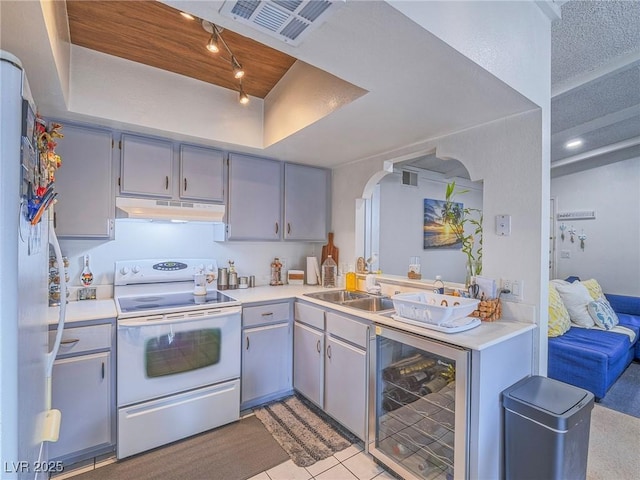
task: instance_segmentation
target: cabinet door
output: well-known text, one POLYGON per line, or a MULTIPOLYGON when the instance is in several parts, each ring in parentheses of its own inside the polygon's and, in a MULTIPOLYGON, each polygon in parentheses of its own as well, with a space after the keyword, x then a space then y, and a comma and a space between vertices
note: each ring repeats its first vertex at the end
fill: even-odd
POLYGON ((173 147, 171 143, 167 141, 124 134, 122 138, 122 151, 120 192, 124 194, 139 194, 160 197, 172 197, 172 179, 173 147))
POLYGON ((243 330, 242 377, 242 403, 291 389, 291 373, 292 369, 291 356, 291 330, 289 322, 243 330))
POLYGON ((56 173, 56 190, 59 194, 55 209, 55 226, 58 237, 112 238, 114 215, 112 173, 112 135, 110 131, 67 125, 64 128, 64 138, 58 141, 57 152, 62 159, 63 165, 56 173))
POLYGON ((310 400, 322 408, 323 406, 323 383, 324 369, 323 365, 324 347, 324 336, 323 332, 313 329, 295 321, 294 330, 294 388, 310 400))
POLYGON ((365 351, 327 335, 326 344, 325 367, 325 385, 324 408, 326 412, 354 433, 361 439, 365 440, 365 426, 367 419, 367 406, 366 402, 367 382, 366 355, 365 351))
POLYGON ((326 240, 328 226, 329 170, 293 164, 285 164, 285 183, 284 206, 285 217, 284 236, 285 240, 313 240, 322 241, 326 240))
POLYGON ((228 240, 280 240, 282 228, 281 221, 281 207, 282 163, 275 161, 241 155, 232 154, 229 158, 229 194, 228 217, 228 240))
POLYGON ((224 198, 223 181, 223 173, 224 157, 222 152, 216 150, 184 145, 181 147, 180 166, 180 197, 186 199, 202 200, 219 202, 223 202, 224 198))
POLYGON ((111 428, 112 423, 111 416, 111 352, 105 352, 55 360, 52 379, 52 407, 61 411, 62 418, 58 442, 49 444, 49 458, 59 458, 94 447, 111 444, 112 435, 111 428))

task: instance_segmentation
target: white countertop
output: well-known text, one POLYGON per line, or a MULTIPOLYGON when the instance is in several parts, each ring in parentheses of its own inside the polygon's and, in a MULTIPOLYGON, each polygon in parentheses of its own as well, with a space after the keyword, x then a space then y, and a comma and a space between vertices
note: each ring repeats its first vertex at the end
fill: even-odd
MULTIPOLYGON (((535 323, 527 323, 503 318, 494 322, 483 322, 477 327, 464 332, 454 333, 444 333, 401 322, 387 316, 376 313, 362 311, 305 296, 304 294, 323 291, 323 287, 304 285, 285 285, 281 286, 262 286, 245 289, 226 290, 223 292, 245 304, 292 299, 296 298, 350 315, 368 320, 383 328, 390 327, 473 350, 482 350, 498 343, 536 328, 535 323)), ((115 303, 113 299, 89 300, 69 302, 67 306, 66 323, 103 319, 114 319, 117 315, 115 303)), ((48 324, 55 324, 58 320, 58 307, 49 307, 48 324)))
MULTIPOLYGON (((113 299, 106 299, 102 300, 94 300, 72 301, 67 304, 65 323, 71 323, 90 320, 111 319, 115 319, 117 315, 115 303, 113 299)), ((59 316, 59 307, 49 307, 48 312, 48 324, 57 324, 59 316)))

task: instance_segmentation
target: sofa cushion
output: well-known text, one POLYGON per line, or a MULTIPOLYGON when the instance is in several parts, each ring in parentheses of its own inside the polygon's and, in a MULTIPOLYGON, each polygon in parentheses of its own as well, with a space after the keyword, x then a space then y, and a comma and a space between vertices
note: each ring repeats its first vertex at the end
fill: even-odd
POLYGON ((599 297, 601 298, 588 303, 587 310, 597 326, 606 330, 610 330, 619 323, 618 317, 608 302, 604 297, 599 297))
POLYGON ((563 335, 555 338, 549 338, 548 343, 549 360, 548 365, 548 376, 555 379, 589 390, 599 399, 604 397, 607 391, 633 359, 633 349, 628 335, 599 329, 589 329, 572 326, 570 330, 563 335))
POLYGON ((572 322, 582 327, 589 328, 594 326, 594 322, 587 309, 587 305, 593 300, 586 287, 579 281, 572 283, 554 280, 552 281, 559 293, 565 306, 569 313, 572 322))
POLYGON ((568 331, 571 326, 571 323, 569 313, 566 308, 559 293, 553 283, 549 282, 549 304, 548 337, 556 337, 561 335, 568 331))

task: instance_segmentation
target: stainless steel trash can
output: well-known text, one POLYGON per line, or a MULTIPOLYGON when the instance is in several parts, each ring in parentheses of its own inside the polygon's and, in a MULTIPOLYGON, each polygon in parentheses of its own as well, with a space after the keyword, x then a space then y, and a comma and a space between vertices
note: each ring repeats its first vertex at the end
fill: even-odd
POLYGON ((586 479, 586 474, 591 411, 594 404, 594 395, 588 391, 550 378, 539 376, 532 376, 521 380, 504 391, 502 399, 504 414, 505 475, 507 479, 520 480, 526 479, 537 480, 551 480, 586 479))

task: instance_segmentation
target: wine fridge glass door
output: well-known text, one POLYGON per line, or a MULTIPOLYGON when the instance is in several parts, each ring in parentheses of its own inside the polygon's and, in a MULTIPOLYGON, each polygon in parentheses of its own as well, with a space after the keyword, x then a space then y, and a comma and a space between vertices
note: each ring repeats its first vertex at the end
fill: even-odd
POLYGON ((468 390, 469 352, 461 349, 422 337, 383 327, 376 336, 372 365, 375 369, 371 377, 376 384, 371 390, 374 395, 374 403, 370 409, 370 433, 374 434, 369 449, 371 454, 404 478, 436 479, 465 478, 467 473, 468 441, 467 427, 468 411, 468 390))

